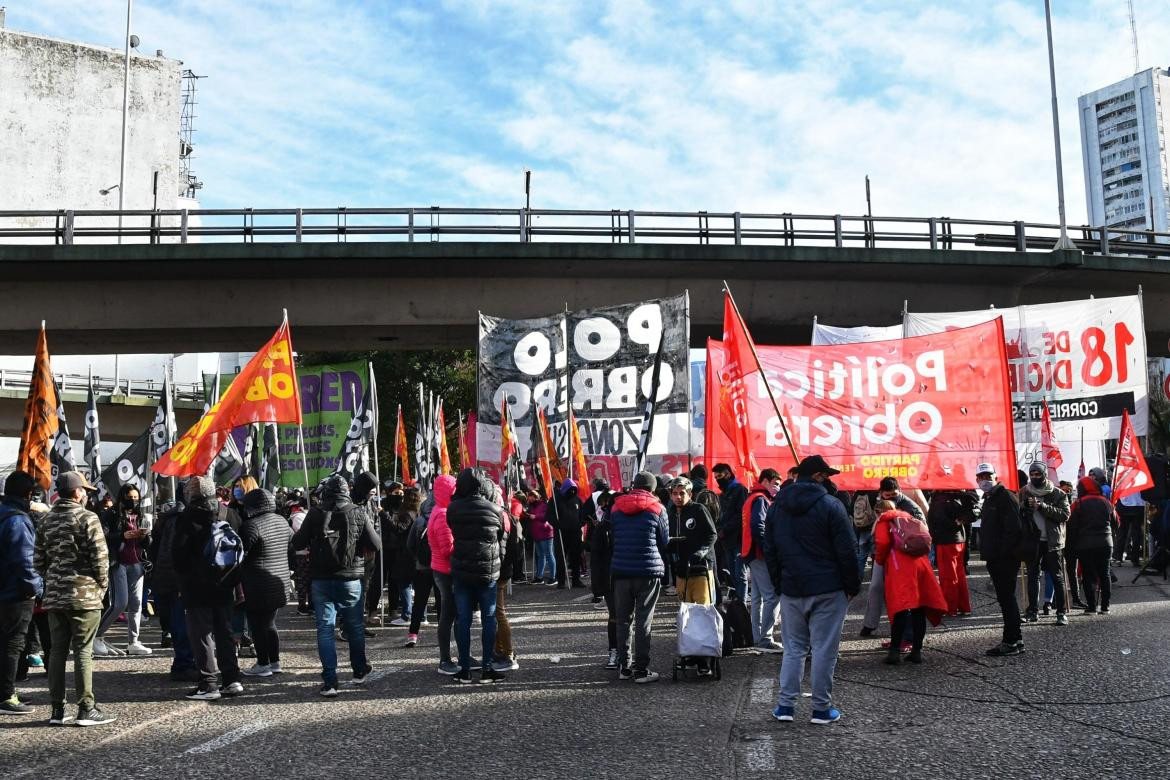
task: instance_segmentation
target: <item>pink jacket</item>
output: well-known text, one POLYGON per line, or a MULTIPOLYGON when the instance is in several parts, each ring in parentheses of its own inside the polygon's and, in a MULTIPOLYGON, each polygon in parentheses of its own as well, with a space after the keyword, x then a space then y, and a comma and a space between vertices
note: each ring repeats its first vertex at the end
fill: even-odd
POLYGON ((543 541, 554 538, 554 529, 547 521, 547 504, 543 502, 538 502, 529 510, 533 517, 530 526, 530 533, 534 541, 543 541))
POLYGON ((453 548, 453 537, 446 519, 447 512, 456 484, 456 477, 449 475, 442 475, 436 478, 433 491, 435 503, 428 520, 427 536, 431 551, 431 570, 451 575, 451 556, 453 548))

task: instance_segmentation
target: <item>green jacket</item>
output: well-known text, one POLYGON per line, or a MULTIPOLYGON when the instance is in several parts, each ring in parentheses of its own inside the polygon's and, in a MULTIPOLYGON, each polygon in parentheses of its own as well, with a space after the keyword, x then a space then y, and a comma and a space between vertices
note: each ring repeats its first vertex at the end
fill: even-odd
POLYGON ((103 597, 109 586, 108 549, 98 516, 75 501, 61 498, 38 524, 34 554, 34 566, 44 579, 43 608, 47 610, 101 610, 103 597))

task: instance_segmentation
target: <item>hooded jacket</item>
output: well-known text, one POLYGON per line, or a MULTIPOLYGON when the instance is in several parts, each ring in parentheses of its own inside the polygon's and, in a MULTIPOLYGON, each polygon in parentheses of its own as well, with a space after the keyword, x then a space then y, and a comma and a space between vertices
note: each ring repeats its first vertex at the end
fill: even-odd
POLYGON ((825 487, 809 478, 802 478, 779 491, 766 518, 763 552, 773 584, 783 596, 804 597, 842 591, 848 596, 856 595, 861 588, 857 562, 856 541, 851 519, 840 501, 829 494, 825 487))
POLYGON ((719 492, 720 516, 717 522, 718 529, 723 538, 735 543, 737 549, 741 534, 743 508, 749 493, 748 489, 736 479, 732 478, 731 482, 719 492))
POLYGON ((330 478, 324 485, 320 498, 320 504, 309 511, 299 530, 292 536, 293 549, 310 549, 310 578, 314 580, 360 580, 364 573, 364 561, 359 551, 364 550, 381 551, 381 539, 375 527, 373 518, 365 507, 356 505, 351 501, 347 485, 343 478, 330 478), (347 565, 339 569, 334 569, 317 560, 312 553, 312 545, 322 534, 327 514, 332 527, 338 515, 343 515, 346 523, 347 539, 354 539, 354 555, 347 565))
POLYGON ((617 497, 610 515, 613 550, 611 565, 611 575, 613 579, 662 577, 665 572, 664 558, 668 543, 668 525, 664 507, 654 495, 645 490, 635 489, 617 497))
POLYGON ((454 493, 447 509, 446 519, 453 539, 451 558, 451 573, 453 578, 472 585, 486 585, 499 581, 505 549, 503 509, 493 501, 493 486, 486 476, 472 469, 464 469, 457 479, 454 493))
POLYGON ((449 475, 442 475, 436 478, 433 490, 434 505, 428 518, 426 532, 427 538, 431 552, 431 569, 443 574, 452 575, 451 559, 454 541, 447 519, 447 514, 456 486, 456 479, 449 475))
POLYGON ((241 581, 249 609, 274 609, 285 605, 291 584, 288 557, 292 531, 287 521, 276 512, 276 502, 272 493, 262 489, 247 492, 242 502, 246 516, 241 525, 240 534, 245 552, 241 581))
POLYGON ((221 586, 213 578, 204 561, 204 550, 211 537, 211 527, 214 522, 221 520, 238 532, 241 526, 241 520, 235 511, 220 504, 214 495, 208 496, 189 496, 188 503, 176 519, 172 547, 174 567, 179 576, 180 590, 184 606, 199 608, 229 606, 233 600, 233 588, 221 586))
POLYGON ((1077 551, 1084 551, 1107 548, 1112 550, 1113 544, 1112 530, 1118 524, 1118 517, 1115 509, 1109 500, 1104 497, 1099 485, 1093 478, 1087 476, 1078 480, 1078 500, 1073 504, 1067 527, 1067 538, 1069 549, 1077 551))
POLYGON ((582 504, 580 497, 577 492, 577 483, 571 479, 565 479, 556 490, 545 517, 547 521, 563 532, 580 534, 582 522, 581 514, 582 504))
POLYGON ((965 524, 972 521, 975 497, 966 491, 939 490, 933 494, 930 502, 926 520, 934 545, 959 544, 965 542, 965 524))
POLYGON ((151 574, 151 592, 161 595, 170 595, 180 593, 180 583, 174 560, 174 543, 177 521, 183 509, 182 503, 167 502, 161 509, 152 529, 149 556, 154 565, 151 574))
POLYGON ((694 576, 711 569, 714 558, 714 545, 717 538, 717 530, 713 519, 703 505, 691 500, 680 509, 672 503, 667 510, 672 540, 672 552, 673 570, 676 577, 694 576))
POLYGON ((28 501, 5 498, 0 501, 0 603, 18 602, 40 595, 43 589, 43 581, 33 564, 35 541, 35 530, 29 511, 28 501))

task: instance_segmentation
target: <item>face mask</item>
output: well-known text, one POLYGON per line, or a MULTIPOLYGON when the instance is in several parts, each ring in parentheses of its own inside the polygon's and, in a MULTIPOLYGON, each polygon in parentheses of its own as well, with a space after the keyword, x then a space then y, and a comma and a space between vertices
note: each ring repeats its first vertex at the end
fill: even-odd
POLYGON ((732 480, 730 477, 717 477, 716 480, 721 489, 725 489, 731 484, 732 480))
POLYGON ((242 487, 237 486, 232 490, 233 497, 237 500, 242 500, 245 494, 245 492, 242 487))
POLYGON ((395 511, 402 507, 404 496, 400 495, 395 495, 391 494, 386 499, 386 505, 388 509, 395 511))
POLYGON ((124 507, 128 512, 132 512, 137 510, 139 503, 137 500, 130 500, 128 499, 124 501, 124 507))
POLYGON ((1042 488, 1045 484, 1046 478, 1042 476, 1031 476, 1030 481, 1031 485, 1036 488, 1042 488))
POLYGON ((985 493, 989 492, 993 489, 994 485, 993 481, 989 479, 982 479, 977 481, 977 485, 981 491, 985 493))

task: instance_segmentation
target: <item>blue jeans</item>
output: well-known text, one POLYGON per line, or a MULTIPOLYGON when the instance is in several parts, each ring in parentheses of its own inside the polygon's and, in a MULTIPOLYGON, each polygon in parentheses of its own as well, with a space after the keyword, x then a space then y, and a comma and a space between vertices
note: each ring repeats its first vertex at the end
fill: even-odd
POLYGON ((779 615, 779 597, 771 581, 766 562, 760 558, 749 562, 752 595, 751 614, 752 622, 753 642, 759 644, 763 641, 772 641, 774 627, 779 615))
POLYGON ((493 659, 496 629, 496 608, 497 582, 470 584, 455 578, 453 584, 453 594, 457 612, 456 627, 456 641, 459 658, 459 665, 462 671, 470 671, 470 633, 473 611, 479 610, 481 618, 483 654, 483 669, 488 669, 493 659))
POLYGON ((872 527, 865 529, 857 529, 857 555, 859 572, 859 576, 863 581, 866 563, 869 557, 873 555, 875 546, 872 527))
POLYGON ((171 667, 171 672, 180 672, 195 668, 195 661, 187 630, 185 611, 181 598, 177 596, 170 598, 170 624, 172 643, 174 655, 171 667))
POLYGON ((348 639, 351 666, 354 674, 364 674, 368 667, 365 651, 365 639, 363 619, 362 585, 359 580, 313 580, 311 586, 313 604, 316 616, 318 653, 322 666, 322 676, 325 684, 337 686, 337 654, 334 633, 334 628, 339 616, 344 626, 348 639))
POLYGON ((398 601, 402 619, 410 620, 413 609, 413 584, 408 581, 398 587, 398 601))
POLYGON ((535 541, 534 545, 535 551, 534 576, 536 580, 543 580, 551 581, 556 579, 556 564, 552 538, 545 540, 535 541))
POLYGON ((782 641, 785 649, 779 675, 780 691, 778 702, 779 706, 794 707, 800 695, 806 657, 811 656, 811 676, 812 706, 814 711, 824 711, 832 708, 832 687, 843 625, 849 601, 843 590, 805 597, 780 596, 782 641))

